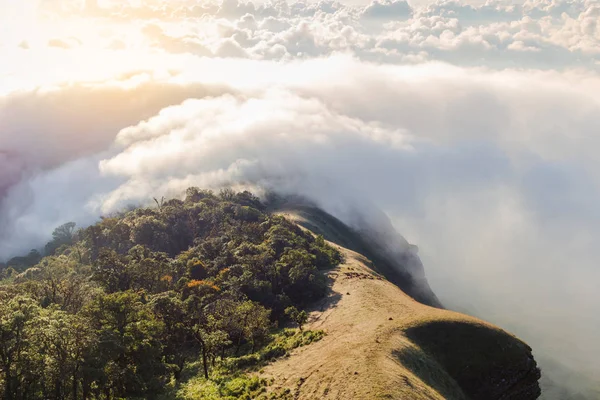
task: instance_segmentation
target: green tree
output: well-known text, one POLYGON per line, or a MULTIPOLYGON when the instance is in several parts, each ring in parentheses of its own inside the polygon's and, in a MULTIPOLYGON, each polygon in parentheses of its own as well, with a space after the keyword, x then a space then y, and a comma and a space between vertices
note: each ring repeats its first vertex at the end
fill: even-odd
POLYGON ((170 291, 153 296, 149 304, 156 318, 160 321, 164 327, 160 340, 163 347, 163 354, 167 364, 173 370, 174 378, 178 381, 181 377, 181 373, 185 365, 185 362, 193 357, 196 347, 190 337, 190 329, 187 323, 186 315, 183 303, 176 292, 170 291))
MULTIPOLYGON (((42 257, 38 250, 32 249, 27 256, 14 257, 7 261, 7 266, 11 267, 19 271, 22 271, 26 269, 35 265, 41 261, 42 257)), ((0 271, 2 268, 0 264, 0 271)))
POLYGON ((287 248, 276 265, 285 293, 297 303, 307 303, 323 296, 326 288, 325 280, 322 274, 319 273, 315 265, 315 257, 307 251, 302 249, 287 248))
POLYGON ((34 350, 35 332, 34 323, 41 310, 33 299, 19 295, 12 298, 0 297, 0 376, 3 383, 3 400, 10 400, 22 398, 30 389, 27 384, 33 381, 33 377, 43 375, 39 365, 38 355, 34 350))
POLYGON ((202 360, 203 370, 205 378, 209 378, 210 361, 216 357, 219 350, 231 343, 227 334, 222 327, 222 322, 219 318, 219 315, 213 311, 211 305, 215 302, 218 297, 218 289, 209 282, 199 281, 192 281, 187 285, 190 292, 184 303, 185 308, 191 335, 199 347, 202 360))
POLYGON ((250 301, 246 301, 239 306, 237 312, 242 323, 244 337, 252 346, 251 352, 254 352, 256 345, 260 344, 267 335, 272 324, 269 319, 270 311, 261 305, 250 301))
POLYGON ((97 259, 93 262, 92 279, 100 284, 107 292, 112 293, 127 290, 131 288, 131 277, 127 269, 128 259, 109 248, 102 248, 99 252, 97 259))
POLYGON ((167 234, 167 226, 165 222, 161 220, 160 215, 153 214, 155 215, 145 215, 139 216, 133 221, 133 225, 131 229, 131 239, 132 243, 146 246, 154 251, 169 251, 169 238, 167 234))
POLYGON ((74 231, 76 224, 73 222, 69 222, 60 226, 53 231, 52 235, 52 239, 45 247, 45 251, 46 255, 53 255, 57 250, 63 246, 68 246, 73 244, 73 237, 74 231))
POLYGON ((79 264, 71 257, 62 255, 46 257, 38 266, 38 273, 32 278, 39 282, 40 300, 42 305, 56 304, 63 310, 75 313, 79 311, 89 299, 90 295, 94 292, 94 288, 85 275, 89 273, 89 268, 80 268, 79 264))
POLYGON ((106 394, 110 397, 146 396, 150 398, 160 391, 167 379, 167 370, 162 360, 162 347, 159 340, 164 328, 160 322, 155 319, 148 306, 143 303, 144 298, 139 294, 128 291, 97 296, 87 307, 86 314, 91 321, 98 337, 98 343, 96 357, 103 360, 103 374, 102 379, 106 394))
POLYGON ((131 288, 135 290, 145 289, 149 292, 154 293, 168 290, 172 280, 173 271, 170 267, 172 263, 166 253, 161 253, 153 252, 145 246, 137 245, 129 250, 128 255, 127 275, 130 280, 131 288))
POLYGON ((289 306, 291 307, 286 308, 285 313, 291 320, 297 324, 301 332, 302 330, 303 332, 303 325, 307 322, 308 316, 305 310, 299 311, 296 307, 292 306, 289 306))
POLYGON ((173 379, 180 381, 188 361, 202 360, 202 376, 208 378, 216 363, 246 350, 254 352, 269 336, 270 328, 290 318, 302 329, 308 316, 299 307, 325 294, 325 280, 319 270, 339 263, 339 253, 319 237, 315 238, 281 216, 269 215, 260 200, 249 192, 222 191, 218 196, 209 191, 189 188, 185 201, 174 199, 161 201, 158 208, 132 208, 104 217, 97 224, 76 232, 72 222, 55 229, 45 257, 34 251, 0 266, 0 386, 0 398, 12 400, 51 400, 153 398, 173 379))
MULTIPOLYGON (((218 329, 227 333, 228 337, 227 344, 235 344, 235 355, 238 354, 242 344, 245 342, 251 343, 253 353, 255 348, 267 335, 272 325, 269 319, 270 311, 258 303, 250 301, 241 302, 229 299, 220 299, 210 305, 210 311, 218 325, 218 329)), ((226 347, 222 347, 222 355, 226 347)))
POLYGON ((37 324, 40 328, 36 334, 39 338, 40 344, 39 348, 44 357, 45 368, 44 373, 46 391, 51 394, 53 399, 65 399, 69 397, 76 400, 79 396, 82 373, 85 361, 84 357, 96 343, 96 337, 88 320, 81 316, 67 313, 56 309, 50 308, 39 314, 37 324))

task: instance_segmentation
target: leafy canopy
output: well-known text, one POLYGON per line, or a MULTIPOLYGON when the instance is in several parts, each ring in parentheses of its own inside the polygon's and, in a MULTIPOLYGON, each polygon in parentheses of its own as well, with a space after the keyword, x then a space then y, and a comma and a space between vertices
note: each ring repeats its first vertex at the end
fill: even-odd
MULTIPOLYGON (((136 209, 103 218, 95 225, 77 231, 74 223, 67 223, 56 229, 42 254, 34 250, 26 256, 14 258, 0 269, 0 398, 5 399, 88 399, 155 398, 170 387, 177 386, 191 366, 200 365, 196 379, 212 379, 212 372, 240 368, 281 354, 280 347, 270 347, 271 331, 277 324, 292 320, 301 328, 306 321, 305 305, 325 295, 326 285, 322 271, 340 262, 340 254, 320 237, 315 237, 282 217, 267 214, 265 205, 251 193, 226 190, 219 194, 190 187, 184 200, 177 199, 156 201, 157 207, 136 209), (260 348, 264 356, 252 355, 260 348)), ((235 384, 246 389, 246 380, 235 380, 222 387, 233 393, 235 384)))

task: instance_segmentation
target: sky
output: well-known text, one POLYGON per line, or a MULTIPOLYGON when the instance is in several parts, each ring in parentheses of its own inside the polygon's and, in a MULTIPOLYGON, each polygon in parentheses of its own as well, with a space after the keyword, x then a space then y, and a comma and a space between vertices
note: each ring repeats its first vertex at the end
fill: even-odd
POLYGON ((54 227, 71 220, 83 227, 105 214, 161 196, 179 196, 188 185, 207 187, 236 186, 306 195, 328 210, 350 221, 349 213, 367 203, 384 211, 401 234, 417 246, 433 290, 447 306, 485 318, 526 339, 552 379, 580 387, 583 377, 600 376, 600 321, 598 283, 600 279, 600 156, 600 1, 529 0, 525 2, 394 1, 316 2, 170 1, 0 0, 0 260, 45 244, 54 227))

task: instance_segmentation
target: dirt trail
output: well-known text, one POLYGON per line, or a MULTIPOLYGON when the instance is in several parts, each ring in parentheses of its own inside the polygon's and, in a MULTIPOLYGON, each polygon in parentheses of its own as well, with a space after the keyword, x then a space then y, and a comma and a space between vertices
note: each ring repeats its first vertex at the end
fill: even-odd
MULTIPOLYGON (((346 262, 327 274, 332 281, 332 293, 311 313, 307 329, 322 329, 328 334, 320 341, 309 346, 295 350, 290 357, 276 362, 265 368, 265 375, 275 378, 275 386, 291 388, 297 399, 370 399, 383 398, 440 399, 444 398, 404 366, 392 353, 407 348, 414 348, 420 352, 401 332, 418 322, 422 323, 424 314, 433 319, 441 312, 447 320, 449 312, 428 307, 415 302, 396 287, 374 273, 368 266, 368 260, 356 253, 340 248, 345 256, 346 262)), ((460 389, 448 375, 446 383, 455 399, 465 398, 460 389)), ((432 360, 424 360, 425 363, 436 363, 432 360)), ((465 319, 460 314, 456 318, 465 319)))
MULTIPOLYGON (((436 349, 437 355, 416 345, 423 342, 409 339, 407 332, 414 328, 434 326, 438 323, 474 326, 486 331, 500 332, 501 340, 478 347, 493 354, 499 346, 512 346, 515 341, 520 346, 528 347, 514 337, 483 321, 461 314, 420 304, 405 294, 396 286, 375 272, 370 263, 364 256, 332 243, 344 254, 344 263, 327 272, 331 285, 331 291, 325 299, 315 306, 310 316, 306 329, 325 330, 326 336, 320 341, 293 351, 289 357, 281 359, 265 367, 260 376, 274 379, 273 388, 289 388, 296 399, 467 399, 457 380, 450 375, 456 371, 451 364, 443 366, 439 363, 448 361, 437 356, 445 350, 436 349)), ((457 361, 457 371, 467 370, 471 367, 469 359, 457 361)), ((460 346, 470 347, 470 342, 462 343, 462 333, 455 332, 451 343, 461 341, 460 346)), ((527 367, 521 365, 525 354, 518 352, 519 367, 527 373, 527 367)), ((506 389, 495 381, 505 381, 504 377, 495 379, 493 384, 501 391, 506 389)), ((474 397, 489 399, 502 397, 487 395, 474 397)), ((286 213, 287 218, 298 219, 297 215, 286 213)), ((536 398, 524 396, 515 398, 536 398)))

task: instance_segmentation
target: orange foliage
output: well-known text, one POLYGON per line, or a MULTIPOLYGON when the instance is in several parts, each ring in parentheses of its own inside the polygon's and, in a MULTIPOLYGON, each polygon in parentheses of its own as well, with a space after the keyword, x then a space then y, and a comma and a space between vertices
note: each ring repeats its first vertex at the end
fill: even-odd
POLYGON ((212 283, 214 282, 203 280, 191 280, 187 285, 188 288, 192 288, 202 286, 209 287, 217 291, 220 291, 220 288, 212 283))

